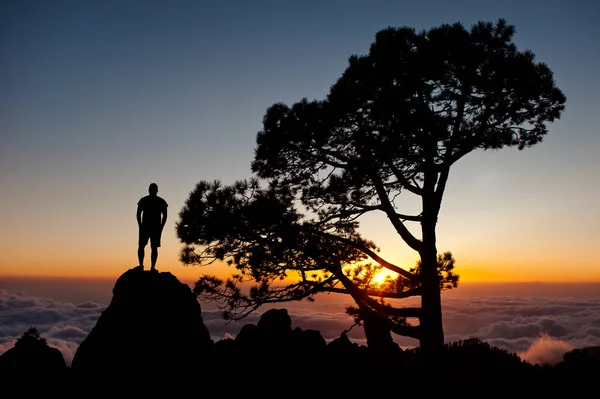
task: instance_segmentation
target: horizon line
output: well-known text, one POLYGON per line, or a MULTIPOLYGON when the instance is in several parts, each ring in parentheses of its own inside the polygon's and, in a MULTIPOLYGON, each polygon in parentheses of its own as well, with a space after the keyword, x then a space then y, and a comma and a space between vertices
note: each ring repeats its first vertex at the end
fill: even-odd
MULTIPOLYGON (((584 281, 586 280, 566 280, 562 281, 550 280, 541 280, 520 280, 516 281, 512 280, 476 280, 459 282, 457 289, 462 285, 479 284, 600 284, 600 280, 584 281)), ((83 276, 79 275, 69 276, 41 275, 0 275, 0 280, 113 280, 118 278, 121 276, 83 276)), ((180 280, 198 280, 198 278, 181 278, 169 271, 164 271, 172 274, 180 280)))

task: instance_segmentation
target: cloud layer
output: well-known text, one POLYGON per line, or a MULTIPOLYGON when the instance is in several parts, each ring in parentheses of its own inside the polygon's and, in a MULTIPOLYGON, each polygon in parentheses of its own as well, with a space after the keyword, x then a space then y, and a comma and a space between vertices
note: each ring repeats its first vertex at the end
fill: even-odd
POLYGON ((444 310, 444 322, 447 341, 453 341, 471 337, 477 337, 496 347, 516 353, 523 359, 535 364, 547 363, 552 364, 561 361, 564 354, 572 349, 600 345, 600 300, 528 298, 493 297, 473 299, 459 299, 455 298, 445 301, 444 310))
POLYGON ((75 304, 68 302, 62 302, 49 299, 29 296, 21 292, 10 292, 0 289, 0 353, 3 353, 14 346, 15 341, 31 326, 36 327, 41 336, 47 339, 48 344, 59 349, 69 365, 79 345, 92 329, 106 305, 90 302, 75 304))
MULTIPOLYGON (((556 299, 494 296, 490 297, 445 297, 443 301, 444 323, 447 342, 476 337, 492 345, 516 354, 533 364, 555 363, 561 360, 564 353, 575 348, 600 345, 600 298, 591 300, 562 298, 556 299)), ((77 348, 93 327, 106 305, 94 302, 73 303, 31 296, 21 292, 12 292, 0 289, 0 354, 13 347, 16 340, 31 326, 36 327, 49 344, 62 352, 69 365, 77 348)), ((318 330, 327 341, 334 339, 352 326, 352 320, 343 312, 347 302, 339 299, 322 297, 313 303, 284 304, 290 314, 294 328, 318 330)), ((202 303, 202 317, 214 340, 235 336, 244 324, 257 324, 260 313, 252 314, 239 322, 226 323, 221 317, 220 311, 202 303)), ((356 327, 349 331, 348 336, 357 343, 365 344, 362 328, 356 327)), ((399 336, 396 340, 404 349, 418 346, 418 341, 399 336)))

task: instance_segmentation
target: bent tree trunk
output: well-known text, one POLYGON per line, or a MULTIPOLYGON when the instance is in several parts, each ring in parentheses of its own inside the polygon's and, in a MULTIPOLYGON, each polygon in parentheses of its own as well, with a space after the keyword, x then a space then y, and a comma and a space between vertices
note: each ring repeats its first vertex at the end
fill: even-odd
POLYGON ((366 305, 364 296, 360 291, 344 274, 340 265, 335 271, 336 275, 339 276, 340 280, 358 306, 361 317, 363 321, 363 325, 368 348, 376 352, 392 352, 400 348, 393 340, 390 328, 387 322, 387 318, 383 316, 378 312, 371 309, 366 305))
POLYGON ((387 353, 399 350, 399 346, 394 342, 391 334, 390 329, 385 320, 379 313, 368 310, 361 310, 361 315, 363 319, 365 336, 366 336, 367 344, 368 348, 377 352, 387 353))

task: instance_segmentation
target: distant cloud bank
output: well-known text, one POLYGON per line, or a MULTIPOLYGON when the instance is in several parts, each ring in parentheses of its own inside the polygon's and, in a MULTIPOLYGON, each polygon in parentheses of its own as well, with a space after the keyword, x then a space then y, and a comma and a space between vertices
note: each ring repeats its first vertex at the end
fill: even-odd
POLYGON ((101 313, 105 309, 106 305, 89 302, 78 304, 57 301, 50 299, 29 296, 21 292, 10 292, 0 289, 0 353, 3 353, 14 346, 15 341, 31 326, 36 327, 42 337, 46 338, 49 345, 58 348, 62 353, 69 366, 79 345, 94 326, 101 313))
MULTIPOLYGON (((445 297, 443 305, 445 335, 448 342, 476 337, 494 346, 517 354, 523 359, 533 364, 554 363, 560 361, 565 353, 575 348, 600 345, 600 299, 587 300, 562 298, 558 299, 530 298, 496 296, 463 298, 445 297)), ((31 326, 35 326, 50 345, 59 349, 69 365, 77 348, 93 327, 106 305, 93 302, 73 303, 31 296, 21 292, 13 292, 0 289, 0 354, 13 347, 16 340, 31 326)), ((326 298, 313 303, 285 304, 290 314, 294 328, 318 330, 327 341, 334 339, 352 326, 352 321, 344 312, 345 302, 326 298)), ((252 314, 239 322, 227 323, 221 318, 221 311, 202 304, 202 317, 214 340, 235 336, 244 324, 257 324, 260 313, 252 314)), ((360 344, 365 344, 362 328, 355 327, 348 334, 351 339, 360 344)), ((399 337, 395 341, 404 348, 411 348, 418 345, 417 341, 409 338, 399 337)))
POLYGON ((477 337, 496 347, 516 353, 523 359, 533 364, 554 363, 561 361, 563 354, 573 349, 600 345, 600 300, 558 299, 530 298, 493 297, 474 299, 460 299, 454 298, 446 301, 444 308, 444 321, 447 341, 453 341, 471 337, 477 337))

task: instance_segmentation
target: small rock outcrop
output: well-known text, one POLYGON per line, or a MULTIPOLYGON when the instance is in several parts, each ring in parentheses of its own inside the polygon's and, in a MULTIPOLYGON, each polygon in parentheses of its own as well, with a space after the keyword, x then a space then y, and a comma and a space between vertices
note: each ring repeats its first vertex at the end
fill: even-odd
POLYGON ((67 375, 69 369, 61 352, 56 348, 50 347, 47 343, 46 339, 42 338, 35 327, 30 327, 16 342, 13 348, 8 350, 0 356, 0 375, 5 376, 15 375, 16 376, 26 376, 33 378, 48 377, 59 378, 67 375))
POLYGON ((313 330, 303 330, 299 328, 291 329, 292 321, 286 309, 271 309, 263 313, 256 325, 250 324, 244 325, 236 336, 232 349, 239 352, 247 353, 251 352, 267 354, 276 353, 280 354, 285 353, 293 353, 298 351, 317 352, 324 353, 326 349, 327 344, 320 332, 313 330))
POLYGON ((180 282, 175 276, 168 272, 153 272, 134 268, 127 271, 119 277, 114 286, 112 299, 108 307, 102 313, 94 327, 75 353, 71 366, 74 376, 86 378, 94 376, 117 377, 132 375, 144 375, 148 376, 200 371, 205 363, 203 359, 210 356, 216 348, 202 319, 200 304, 188 285, 180 282))

